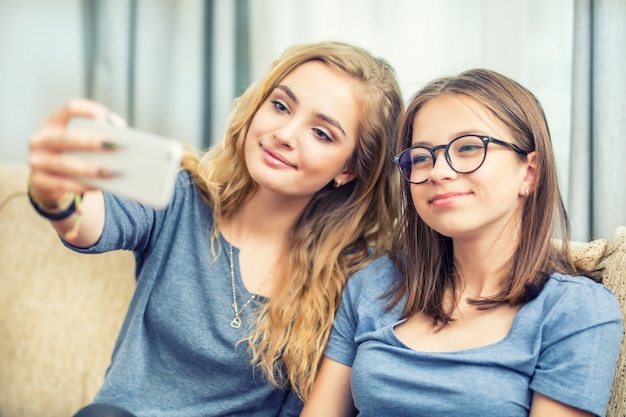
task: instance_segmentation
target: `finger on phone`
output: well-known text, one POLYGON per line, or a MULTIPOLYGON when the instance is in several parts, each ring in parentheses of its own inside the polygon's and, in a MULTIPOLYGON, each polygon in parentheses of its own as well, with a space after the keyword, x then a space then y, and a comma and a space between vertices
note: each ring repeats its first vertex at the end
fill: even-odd
POLYGON ((65 128, 51 127, 39 129, 29 140, 29 147, 31 151, 44 150, 56 153, 66 151, 81 151, 106 152, 116 149, 116 144, 106 133, 72 130, 66 130, 65 128))
POLYGON ((56 177, 69 177, 74 178, 78 177, 89 178, 110 178, 116 175, 115 171, 110 167, 104 164, 90 161, 79 157, 71 153, 61 152, 62 153, 39 152, 32 152, 29 157, 29 163, 32 170, 36 172, 43 172, 56 177))
POLYGON ((74 98, 65 103, 62 107, 53 112, 46 117, 42 123, 42 127, 64 127, 70 119, 75 116, 80 116, 91 117, 100 120, 105 121, 110 110, 102 104, 95 101, 83 98, 74 98))

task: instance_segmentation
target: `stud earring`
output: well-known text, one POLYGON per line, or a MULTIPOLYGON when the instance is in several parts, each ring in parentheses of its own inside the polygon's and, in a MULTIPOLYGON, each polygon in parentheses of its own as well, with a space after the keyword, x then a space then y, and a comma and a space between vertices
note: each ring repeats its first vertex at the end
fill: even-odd
POLYGON ((525 195, 523 196, 528 197, 529 195, 529 190, 526 186, 525 191, 525 195))
POLYGON ((341 179, 337 179, 336 181, 335 179, 334 186, 335 188, 339 188, 342 184, 342 183, 341 179))

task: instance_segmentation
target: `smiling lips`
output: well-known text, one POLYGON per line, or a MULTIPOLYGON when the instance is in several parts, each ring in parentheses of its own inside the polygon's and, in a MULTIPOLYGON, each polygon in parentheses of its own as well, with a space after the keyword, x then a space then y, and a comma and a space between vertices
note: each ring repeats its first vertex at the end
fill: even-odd
POLYGON ((467 196, 472 194, 468 192, 447 192, 449 193, 438 194, 428 202, 433 206, 438 207, 442 207, 450 205, 457 201, 458 201, 459 197, 467 196))
POLYGON ((280 166, 286 166, 294 168, 296 167, 281 155, 268 148, 269 147, 262 146, 265 161, 270 165, 275 167, 280 166))

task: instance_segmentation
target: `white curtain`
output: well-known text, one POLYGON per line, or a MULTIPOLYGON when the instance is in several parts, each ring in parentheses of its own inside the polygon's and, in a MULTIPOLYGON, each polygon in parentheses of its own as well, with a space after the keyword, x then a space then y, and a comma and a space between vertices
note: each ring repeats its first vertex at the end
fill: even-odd
POLYGON ((107 1, 97 0, 82 0, 86 78, 85 95, 104 103, 127 119, 132 126, 191 143, 197 146, 201 143, 202 123, 201 119, 203 83, 203 38, 202 2, 197 0, 169 1, 148 1, 126 0, 107 1))
POLYGON ((583 240, 609 236, 616 227, 626 225, 626 140, 624 140, 626 129, 626 2, 622 0, 577 0, 575 14, 575 40, 572 119, 569 208, 574 239, 583 240))

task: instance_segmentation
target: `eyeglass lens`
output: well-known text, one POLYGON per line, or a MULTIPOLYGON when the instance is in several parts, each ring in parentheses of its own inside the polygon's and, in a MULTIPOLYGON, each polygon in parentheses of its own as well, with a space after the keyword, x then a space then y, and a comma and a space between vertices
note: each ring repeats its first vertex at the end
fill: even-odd
MULTIPOLYGON (((445 156, 451 168, 458 173, 469 173, 479 168, 484 160, 486 152, 486 144, 480 137, 474 136, 464 136, 456 139, 451 142, 445 147, 445 156)), ((429 148, 423 147, 415 147, 404 150, 399 156, 398 165, 403 176, 409 181, 413 183, 421 183, 427 180, 434 165, 433 154, 429 148)))

